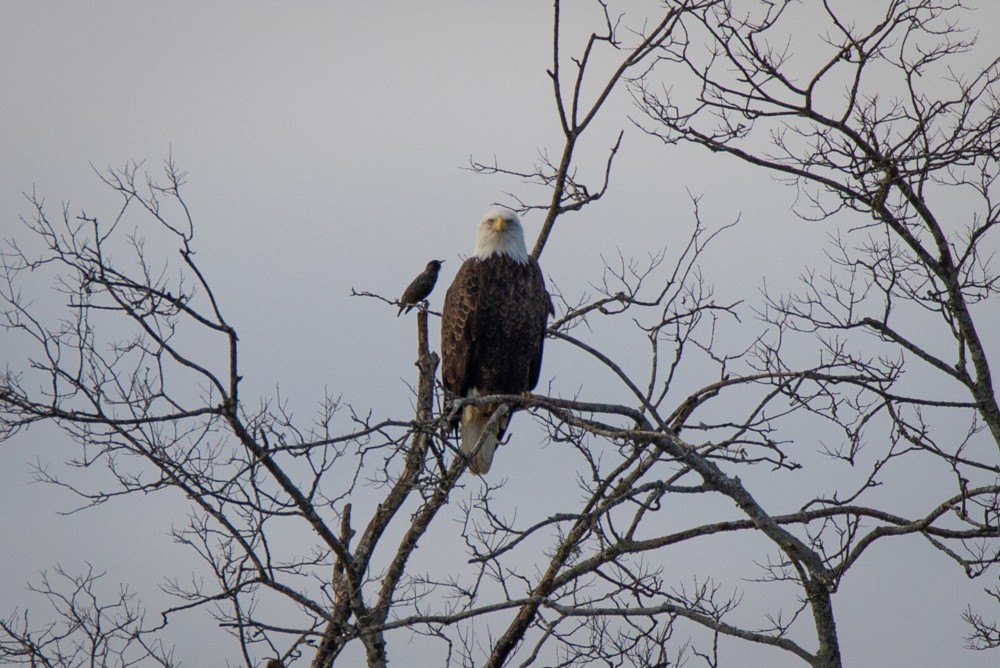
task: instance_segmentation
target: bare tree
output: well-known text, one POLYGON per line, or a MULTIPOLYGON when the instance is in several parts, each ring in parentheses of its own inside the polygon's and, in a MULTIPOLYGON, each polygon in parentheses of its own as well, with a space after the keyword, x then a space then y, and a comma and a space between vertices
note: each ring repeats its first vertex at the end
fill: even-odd
MULTIPOLYGON (((1000 420, 981 319, 998 297, 993 265, 998 132, 997 61, 970 77, 948 75, 947 61, 972 48, 950 16, 961 8, 945 0, 886 0, 878 15, 845 16, 823 3, 824 27, 803 31, 793 3, 686 0, 669 4, 657 21, 625 20, 602 3, 604 23, 567 59, 558 0, 555 4, 551 80, 563 136, 561 157, 524 170, 474 162, 473 168, 540 186, 544 202, 514 196, 517 208, 547 212, 533 255, 559 240, 557 221, 605 195, 622 137, 611 146, 594 187, 576 174, 576 144, 612 96, 630 89, 645 115, 642 128, 668 145, 687 140, 771 171, 797 184, 799 215, 825 221, 834 231, 830 267, 809 271, 799 294, 765 296, 758 305, 720 298, 700 269, 705 252, 730 226, 705 223, 695 197, 686 245, 645 259, 608 261, 593 299, 564 296, 549 338, 602 368, 602 378, 567 399, 556 376, 545 395, 470 398, 532 413, 575 473, 577 493, 546 504, 520 504, 502 483, 486 478, 466 502, 455 501, 467 467, 446 424, 457 403, 438 389, 425 309, 418 312, 414 414, 382 420, 325 396, 318 416, 304 426, 276 398, 257 405, 242 396, 239 339, 194 252, 195 221, 182 196, 184 176, 169 160, 159 181, 134 164, 101 176, 122 202, 111 221, 64 210, 54 218, 34 195, 26 236, 44 243, 36 253, 11 239, 3 253, 4 324, 9 335, 33 341, 37 353, 0 383, 4 437, 40 421, 57 424, 80 445, 77 467, 107 467, 115 482, 97 491, 49 476, 79 493, 85 505, 179 489, 193 506, 188 523, 173 534, 202 559, 211 584, 168 583, 179 602, 149 626, 124 593, 109 606, 67 597, 52 583, 43 587, 63 625, 34 626, 17 613, 0 625, 0 658, 29 665, 125 664, 146 658, 174 666, 156 635, 174 616, 195 608, 208 608, 232 635, 244 664, 328 666, 364 655, 368 666, 386 666, 396 644, 423 635, 442 665, 677 665, 689 659, 721 666, 732 646, 749 642, 821 667, 842 665, 834 601, 838 587, 876 541, 918 535, 974 577, 997 569, 1000 420), (715 551, 721 543, 756 581, 675 572, 673 555, 687 549, 715 551), (69 310, 53 322, 26 296, 21 284, 47 272, 57 277, 69 310), (936 475, 917 508, 901 511, 885 491, 913 490, 906 468, 914 462, 936 475), (430 531, 469 556, 460 572, 415 552, 430 531), (622 346, 601 347, 598 326, 649 352, 642 369, 621 362, 622 346), (301 527, 313 538, 310 547, 274 538, 301 527), (697 83, 690 99, 656 82, 697 83), (749 345, 726 337, 757 322, 749 345), (156 247, 178 248, 179 263, 158 258, 156 247)), ((970 645, 996 647, 996 625, 970 609, 970 645)), ((91 592, 96 577, 69 577, 72 590, 91 592)))
POLYGON ((72 575, 57 568, 52 576, 43 573, 40 585, 32 586, 32 591, 46 598, 52 609, 54 620, 33 628, 28 611, 18 619, 14 616, 0 621, 0 654, 7 663, 23 663, 31 665, 117 665, 123 667, 137 665, 173 665, 172 653, 154 638, 147 640, 146 625, 133 595, 123 588, 107 601, 97 591, 97 586, 105 574, 91 570, 79 575, 72 575))
MULTIPOLYGON (((1000 105, 996 102, 1000 58, 977 71, 961 73, 955 63, 975 46, 975 37, 959 27, 967 8, 960 2, 929 0, 891 1, 847 9, 828 4, 809 14, 810 30, 804 31, 794 3, 723 3, 686 21, 692 39, 708 48, 685 53, 682 72, 700 89, 695 99, 681 99, 657 88, 652 76, 633 82, 634 95, 649 120, 643 127, 666 143, 691 142, 771 172, 797 188, 796 213, 808 221, 824 221, 835 228, 830 272, 809 272, 798 295, 770 296, 759 312, 780 331, 814 338, 822 361, 856 371, 857 396, 816 395, 812 408, 833 417, 847 409, 855 414, 844 426, 844 440, 829 453, 855 465, 865 445, 871 473, 854 495, 815 499, 809 506, 835 508, 861 501, 885 478, 893 459, 908 458, 951 478, 953 491, 920 525, 950 514, 970 528, 995 529, 1000 416, 991 369, 990 341, 981 323, 1000 286, 992 262, 997 243, 997 147, 1000 143, 1000 105)), ((838 523, 843 555, 833 572, 844 572, 875 539, 907 530, 884 520, 868 531, 838 523)), ((957 552, 928 534, 928 541, 976 577, 997 561, 995 543, 974 543, 957 552)), ((990 627, 970 611, 973 645, 992 646, 990 627)), ((762 368, 780 374, 786 367, 778 345, 766 347, 762 368)), ((796 390, 795 400, 810 399, 796 390)))

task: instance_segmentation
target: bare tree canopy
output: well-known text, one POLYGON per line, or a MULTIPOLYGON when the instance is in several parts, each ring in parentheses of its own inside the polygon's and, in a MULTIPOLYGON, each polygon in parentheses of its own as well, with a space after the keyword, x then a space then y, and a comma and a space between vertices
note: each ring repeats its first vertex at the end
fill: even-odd
MULTIPOLYGON (((434 302, 417 312, 412 384, 383 388, 412 402, 408 413, 357 407, 335 376, 316 413, 301 417, 280 393, 262 397, 246 391, 246 358, 269 353, 241 344, 235 313, 216 286, 224 272, 196 254, 202 223, 188 196, 187 176, 171 157, 160 170, 136 163, 97 173, 119 205, 111 216, 54 207, 32 191, 29 212, 2 248, 2 345, 31 353, 8 361, 0 382, 0 436, 6 458, 37 429, 57 429, 74 443, 67 475, 38 462, 35 478, 77 495, 80 510, 147 497, 184 499, 190 511, 163 528, 200 563, 193 577, 160 582, 174 603, 155 611, 138 605, 132 587, 110 587, 100 563, 80 574, 53 565, 32 587, 38 607, 0 610, 0 663, 37 666, 181 665, 164 633, 187 615, 211 614, 234 666, 412 665, 485 666, 606 666, 745 665, 749 651, 773 664, 840 667, 851 650, 837 632, 847 614, 837 596, 856 582, 881 545, 901 543, 974 580, 968 592, 987 593, 964 611, 966 653, 998 651, 1000 636, 1000 412, 991 365, 997 362, 1000 68, 994 45, 970 31, 977 17, 958 0, 883 0, 867 3, 736 0, 671 0, 647 16, 598 2, 597 23, 584 28, 555 0, 547 70, 560 145, 528 168, 473 158, 469 169, 510 185, 506 205, 541 222, 531 258, 574 248, 576 217, 614 191, 617 162, 634 144, 659 151, 663 165, 692 148, 723 172, 743 166, 772 177, 773 198, 787 198, 799 225, 818 227, 827 235, 816 265, 777 245, 767 262, 803 269, 794 289, 761 281, 757 293, 705 268, 714 248, 728 238, 769 238, 770 230, 712 218, 698 194, 671 212, 669 242, 650 238, 645 258, 607 254, 582 287, 549 279, 557 314, 549 321, 541 379, 535 394, 458 398, 438 381, 434 302), (450 422, 469 404, 500 406, 493 421, 519 412, 517 433, 496 453, 522 481, 496 472, 473 479, 450 422), (543 471, 532 464, 529 422, 561 468, 543 471), (577 367, 589 370, 583 384, 567 381, 577 367)), ((391 317, 429 292, 399 301, 369 291, 358 277, 354 294, 377 304, 391 317)), ((382 324, 359 323, 356 336, 366 357, 379 358, 363 332, 382 324)), ((935 572, 907 586, 927 592, 935 572)))

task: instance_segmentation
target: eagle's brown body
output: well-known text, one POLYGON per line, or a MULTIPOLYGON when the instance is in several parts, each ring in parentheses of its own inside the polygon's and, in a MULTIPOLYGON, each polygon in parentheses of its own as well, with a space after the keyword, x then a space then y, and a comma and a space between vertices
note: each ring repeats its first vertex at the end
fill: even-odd
MULTIPOLYGON (((495 253, 484 258, 473 256, 462 265, 446 294, 442 314, 442 372, 444 388, 461 398, 499 394, 521 394, 534 389, 539 379, 546 323, 553 310, 540 267, 532 257, 495 253)), ((465 406, 462 415, 462 451, 472 456, 469 470, 480 475, 489 469, 496 444, 503 436, 508 420, 503 418, 483 439, 479 450, 475 448, 496 406, 465 406)), ((515 231, 521 235, 519 221, 515 231)))
POLYGON ((442 325, 442 368, 444 388, 460 396, 466 396, 470 388, 478 389, 480 396, 488 394, 516 394, 534 389, 539 379, 545 326, 552 307, 539 266, 533 259, 522 265, 505 256, 495 256, 485 260, 471 258, 463 264, 445 297, 444 310, 447 315, 442 325))

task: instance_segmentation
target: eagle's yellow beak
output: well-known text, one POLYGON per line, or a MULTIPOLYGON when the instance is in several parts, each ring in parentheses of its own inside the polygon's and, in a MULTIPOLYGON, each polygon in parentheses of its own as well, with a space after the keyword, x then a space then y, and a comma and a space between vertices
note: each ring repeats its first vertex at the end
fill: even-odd
POLYGON ((498 217, 494 219, 493 225, 495 230, 499 232, 503 232, 508 222, 502 217, 498 217))

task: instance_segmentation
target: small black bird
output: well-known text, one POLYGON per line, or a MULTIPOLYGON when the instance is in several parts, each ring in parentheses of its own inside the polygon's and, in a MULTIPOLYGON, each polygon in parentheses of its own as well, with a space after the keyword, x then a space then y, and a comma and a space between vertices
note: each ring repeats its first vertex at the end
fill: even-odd
POLYGON ((410 283, 398 300, 401 305, 397 317, 405 312, 408 312, 421 301, 429 296, 435 285, 441 265, 444 261, 432 260, 426 266, 423 272, 410 283))

